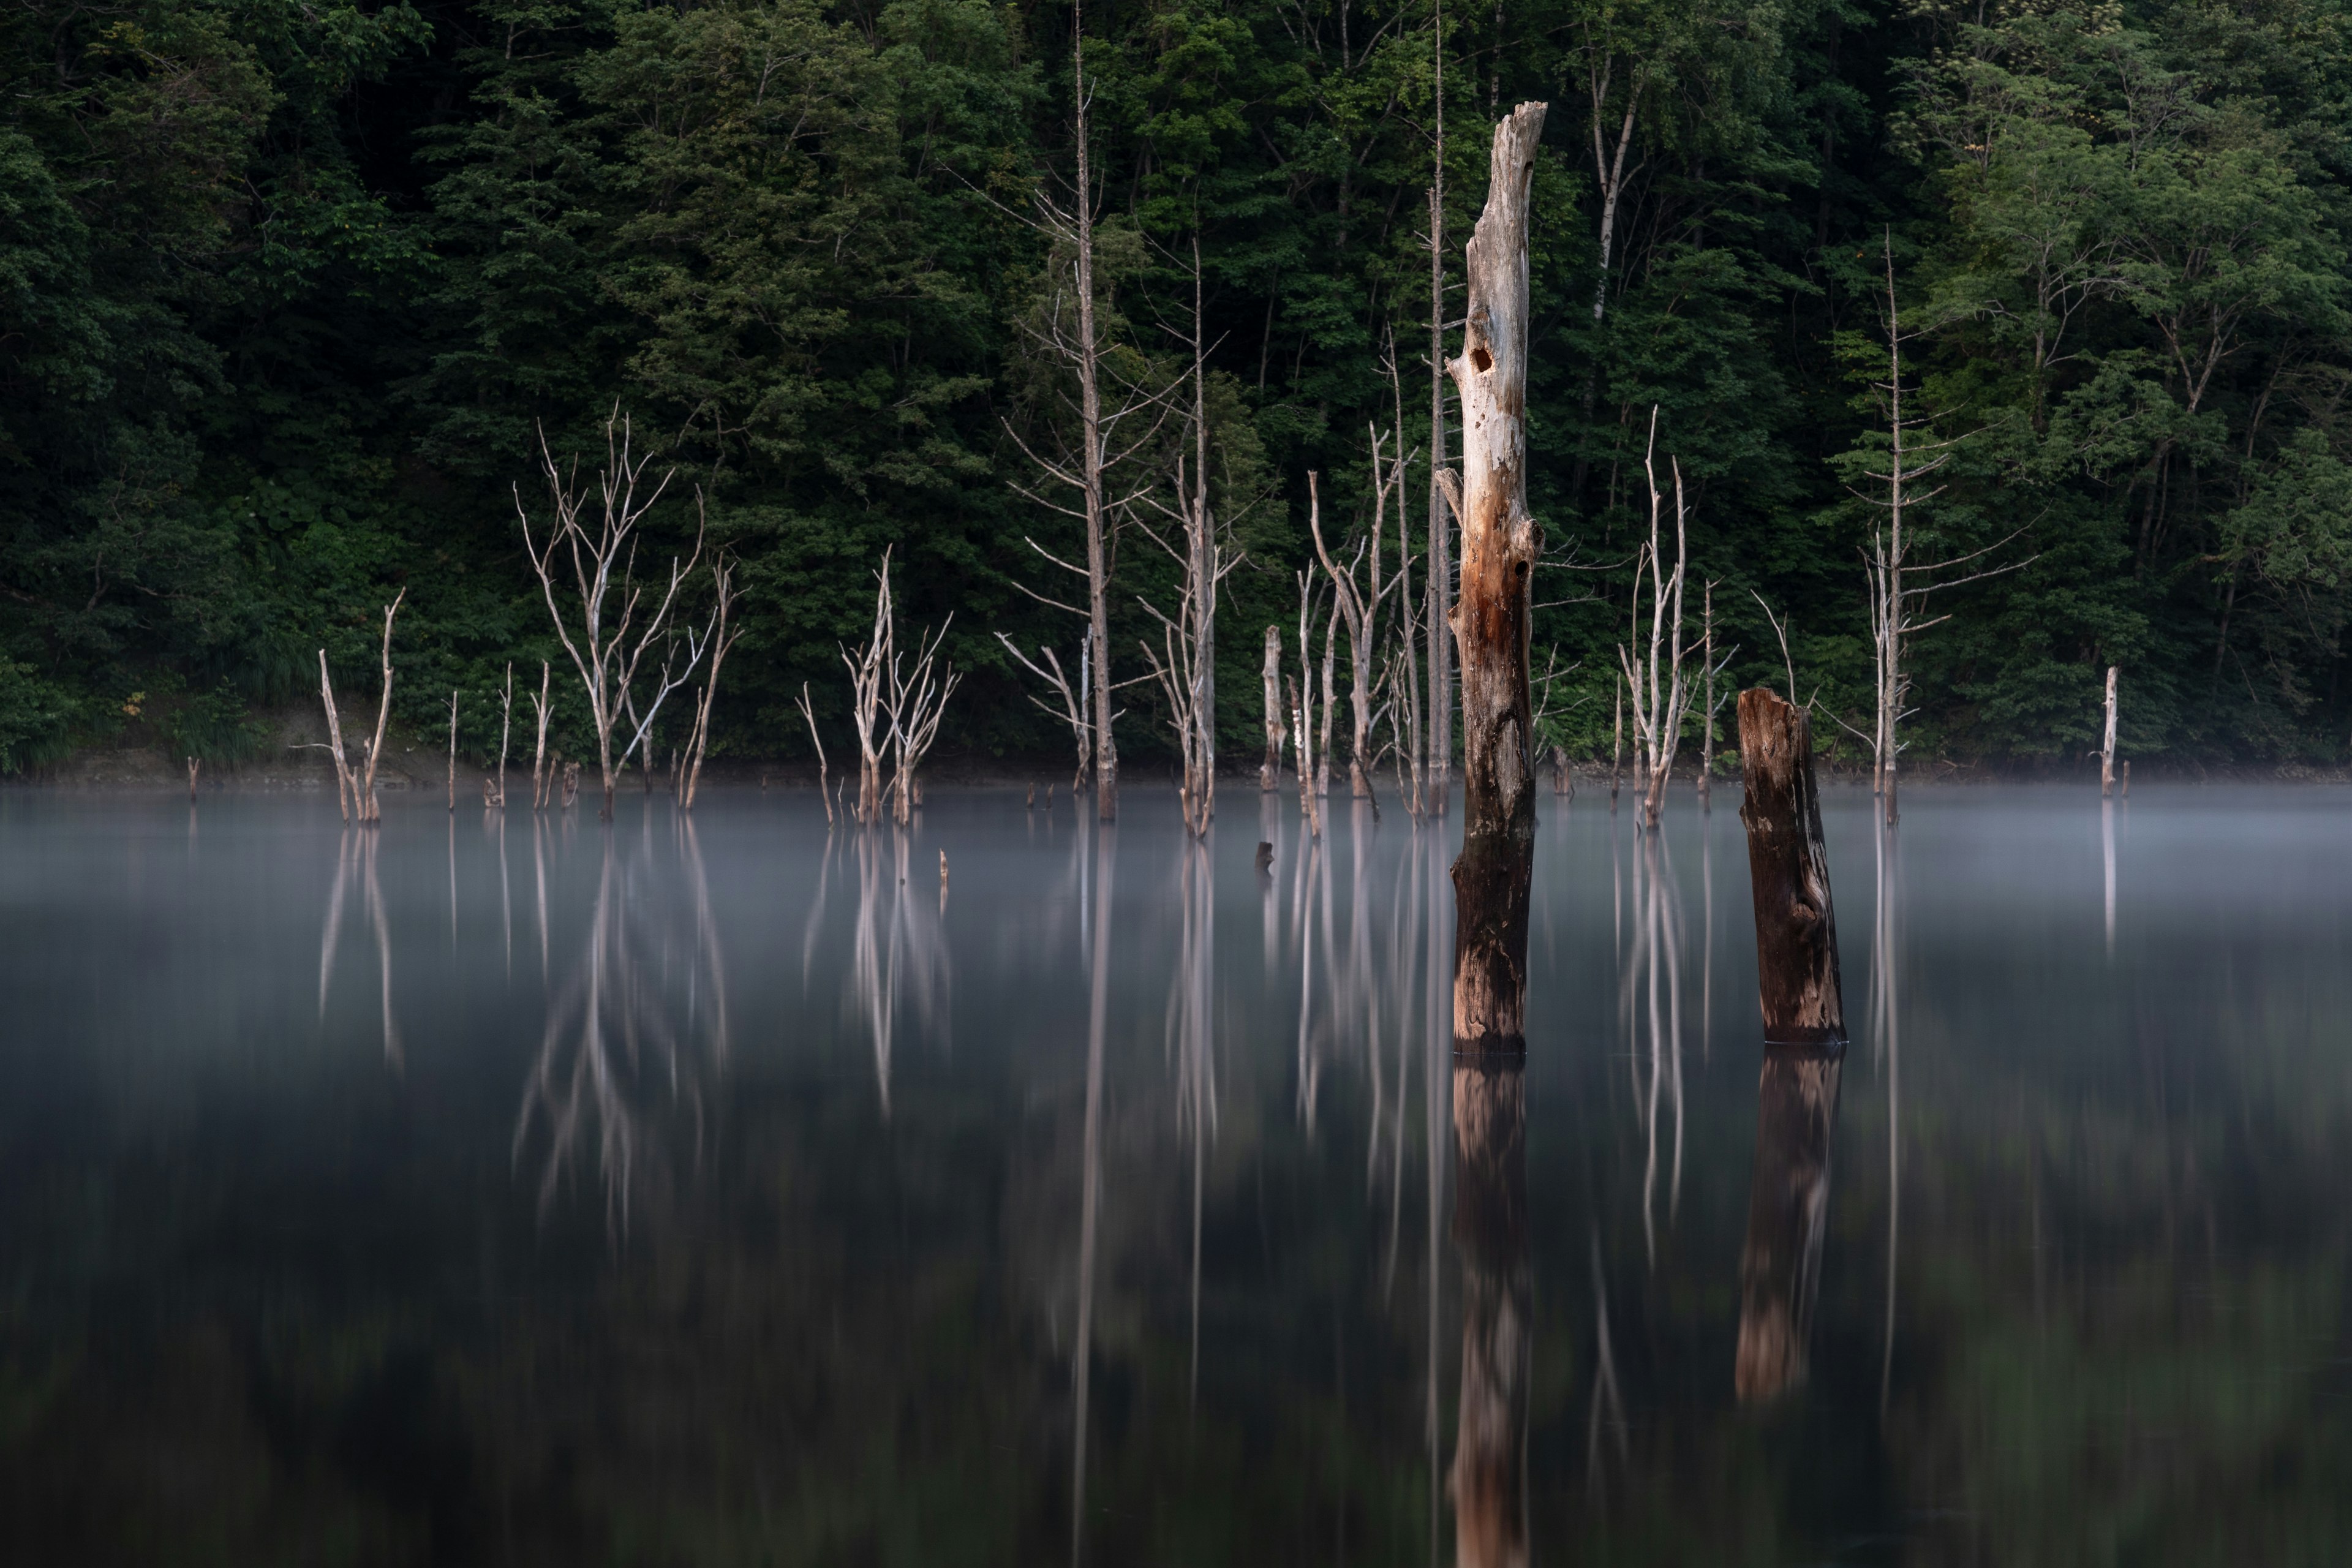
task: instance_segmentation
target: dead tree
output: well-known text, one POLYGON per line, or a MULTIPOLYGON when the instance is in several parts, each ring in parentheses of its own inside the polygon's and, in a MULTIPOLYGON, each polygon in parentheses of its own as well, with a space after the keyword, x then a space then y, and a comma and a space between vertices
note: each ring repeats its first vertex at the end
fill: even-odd
POLYGON ((381 659, 381 685, 378 712, 373 738, 369 742, 355 797, 355 812, 362 822, 373 824, 381 822, 381 810, 377 792, 377 777, 385 735, 394 681, 394 668, 389 655, 389 645, 397 611, 404 598, 404 586, 385 609, 381 659))
POLYGON ((319 649, 322 700, 327 718, 329 739, 328 749, 337 773, 339 807, 343 821, 348 825, 352 820, 357 796, 353 772, 346 754, 341 726, 339 710, 331 681, 325 649, 319 649))
POLYGON ((563 766, 562 804, 564 808, 569 809, 575 804, 578 793, 581 766, 576 759, 565 763, 563 766))
POLYGON ((740 595, 734 583, 734 568, 722 551, 713 566, 713 586, 716 602, 712 632, 709 647, 709 667, 691 730, 682 798, 683 808, 690 810, 694 804, 709 741, 710 713, 723 658, 742 632, 740 626, 730 627, 732 606, 740 595))
POLYGON ((2115 761, 2117 723, 2117 667, 2110 666, 2106 670, 2105 694, 2105 718, 2101 755, 2102 797, 2113 796, 2116 778, 2115 761))
POLYGON ((1324 651, 1321 666, 1321 698, 1316 783, 1317 795, 1328 799, 1330 790, 1331 729, 1335 709, 1334 670, 1339 616, 1336 607, 1326 616, 1324 651))
POLYGON ((1465 752, 1465 813, 1463 849, 1454 866, 1456 945, 1454 1025, 1457 1050, 1523 1050, 1527 938, 1535 821, 1529 654, 1530 579, 1541 548, 1541 530, 1526 508, 1525 412, 1528 351, 1529 207, 1536 152, 1547 106, 1532 101, 1519 106, 1494 131, 1487 202, 1465 251, 1468 298, 1463 353, 1449 364, 1463 412, 1463 465, 1455 510, 1463 526, 1461 585, 1451 625, 1460 659, 1465 752))
POLYGON ((1767 1045, 1816 1047, 1844 1044, 1837 942, 1807 711, 1759 687, 1739 694, 1738 715, 1745 800, 1740 813, 1748 836, 1757 940, 1760 1005, 1767 1045))
POLYGON ((1079 681, 1075 687, 1066 675, 1052 647, 1041 644, 1040 656, 1046 661, 1044 668, 1027 658, 1001 630, 995 634, 1016 661, 1052 688, 1061 700, 1059 710, 1032 694, 1029 700, 1040 710, 1069 724, 1077 755, 1073 784, 1074 798, 1083 788, 1091 757, 1090 723, 1087 713, 1089 658, 1082 643, 1079 681))
POLYGON ((1612 753, 1611 781, 1611 807, 1612 815, 1617 806, 1622 777, 1622 755, 1624 686, 1622 672, 1615 680, 1615 706, 1612 722, 1612 753))
POLYGON ((506 803, 506 777, 510 738, 512 680, 512 666, 510 660, 506 668, 504 683, 501 691, 501 731, 499 757, 494 789, 485 796, 502 810, 506 803))
POLYGON ((1864 477, 1885 486, 1884 496, 1864 496, 1885 513, 1864 557, 1869 588, 1875 670, 1874 727, 1869 739, 1874 759, 1874 787, 1883 796, 1885 821, 1891 826, 1898 821, 1895 779, 1900 722, 1912 712, 1907 704, 1910 679, 1903 661, 1907 640, 1949 616, 1920 617, 1930 595, 2023 567, 2032 558, 1947 576, 1952 569, 1975 563, 2016 538, 2016 531, 1989 546, 1924 565, 1911 562, 1913 511, 1933 499, 1941 486, 1922 492, 1912 488, 1949 462, 1956 439, 1907 445, 1907 437, 1931 422, 1927 416, 1906 414, 1901 346, 1924 329, 1906 331, 1901 326, 1889 232, 1884 244, 1889 381, 1875 387, 1885 400, 1888 440, 1886 470, 1864 469, 1864 477))
POLYGON ((630 421, 616 411, 606 422, 607 462, 597 477, 595 520, 586 521, 593 499, 578 477, 576 458, 568 468, 558 463, 541 429, 542 468, 554 515, 542 545, 533 540, 530 519, 516 487, 515 500, 530 554, 558 635, 583 683, 597 742, 604 817, 610 818, 617 777, 612 738, 625 710, 635 715, 634 687, 648 652, 659 645, 665 653, 661 677, 617 763, 625 769, 630 750, 645 742, 664 699, 692 674, 703 650, 691 627, 686 631, 687 664, 672 677, 677 595, 698 561, 704 537, 702 499, 697 490, 697 531, 692 550, 682 563, 673 555, 667 583, 655 601, 634 577, 638 528, 663 494, 674 470, 667 470, 641 500, 638 489, 652 458, 634 452, 630 421), (559 604, 557 581, 568 563, 572 613, 559 604))
MULTIPOLYGON (((797 702, 807 724, 820 765, 820 794, 825 806, 829 829, 834 823, 834 808, 830 790, 825 755, 814 721, 808 683, 804 681, 797 702)), ((762 781, 764 788, 765 776, 763 773, 762 781)))
POLYGON ((1639 821, 1644 830, 1656 831, 1690 694, 1683 669, 1684 592, 1686 571, 1686 511, 1678 460, 1674 460, 1676 562, 1669 576, 1663 566, 1663 496, 1657 486, 1654 461, 1656 411, 1654 407, 1643 467, 1648 484, 1651 531, 1636 558, 1633 614, 1638 627, 1643 572, 1648 570, 1651 613, 1646 656, 1639 647, 1620 646, 1619 655, 1631 695, 1636 736, 1645 775, 1639 821))
POLYGON ((1281 693, 1281 640, 1278 627, 1269 625, 1265 632, 1262 677, 1265 751, 1260 770, 1261 792, 1271 792, 1278 787, 1281 757, 1287 736, 1281 693))
POLYGON ((882 805, 882 766, 889 739, 881 720, 888 670, 894 656, 895 619, 891 604, 889 576, 890 550, 887 547, 877 576, 877 595, 875 616, 866 644, 854 656, 845 645, 840 653, 851 674, 853 723, 860 748, 859 797, 854 814, 859 823, 869 826, 879 820, 882 805))
POLYGON ((1084 65, 1084 5, 1074 9, 1072 34, 1076 164, 1074 190, 1066 206, 1040 193, 1032 224, 1051 244, 1057 288, 1033 337, 1053 357, 1066 365, 1077 384, 1078 451, 1075 461, 1048 459, 1008 425, 1014 440, 1052 482, 1076 494, 1076 507, 1050 501, 1017 484, 1018 493, 1083 523, 1087 553, 1084 566, 1057 559, 1033 540, 1027 541, 1041 556, 1086 581, 1088 599, 1083 609, 1033 593, 1041 602, 1085 617, 1094 677, 1091 734, 1097 816, 1107 822, 1116 816, 1117 773, 1108 622, 1112 558, 1110 525, 1137 498, 1111 496, 1108 478, 1150 442, 1158 426, 1156 417, 1130 439, 1120 426, 1166 410, 1163 400, 1139 387, 1126 387, 1105 398, 1104 342, 1097 316, 1094 209, 1096 199, 1090 145, 1091 93, 1084 65), (1072 321, 1059 280, 1066 272, 1076 320, 1072 321))
POLYGON ((552 792, 552 775, 549 769, 546 742, 551 713, 550 692, 551 667, 548 661, 542 660, 542 687, 532 696, 535 710, 535 741, 532 802, 534 811, 543 809, 552 792))
POLYGON ((195 756, 192 754, 185 757, 189 786, 189 794, 192 804, 197 797, 200 760, 195 756))
POLYGON ((1444 391, 1448 364, 1444 350, 1445 329, 1444 72, 1444 34, 1441 20, 1433 41, 1433 183, 1427 193, 1430 259, 1430 478, 1424 628, 1427 637, 1426 752, 1423 771, 1423 811, 1442 816, 1448 802, 1451 756, 1454 645, 1447 639, 1454 615, 1450 597, 1454 579, 1449 535, 1447 484, 1450 473, 1444 391))
POLYGON ((1383 457, 1384 436, 1374 427, 1370 430, 1375 506, 1369 547, 1370 585, 1357 582, 1358 563, 1365 558, 1366 549, 1360 547, 1343 573, 1332 556, 1319 528, 1319 499, 1316 474, 1309 472, 1310 529, 1319 560, 1334 589, 1336 612, 1345 623, 1349 635, 1352 731, 1349 759, 1350 793, 1356 799, 1371 797, 1372 743, 1371 739, 1375 657, 1378 644, 1380 610, 1389 586, 1382 579, 1383 536, 1391 492, 1397 498, 1399 528, 1402 532, 1405 456, 1383 457))
POLYGON ((953 620, 951 614, 937 631, 919 637, 912 665, 902 674, 898 652, 892 655, 887 700, 894 769, 892 793, 896 822, 902 827, 909 823, 914 806, 921 803, 916 768, 934 740, 949 697, 961 682, 961 675, 939 657, 947 629, 953 620))
POLYGON ((1719 704, 1716 683, 1738 649, 1727 650, 1718 661, 1712 636, 1712 581, 1704 584, 1702 648, 1704 679, 1702 753, 1697 785, 1699 801, 1703 811, 1711 811, 1711 781, 1717 752, 1717 719, 1719 704))
POLYGON ((454 813, 455 804, 455 789, 454 781, 459 704, 459 691, 453 688, 449 707, 447 761, 447 805, 449 812, 454 813))
POLYGON ((1226 562, 1212 530, 1205 485, 1198 483, 1189 498, 1184 491, 1184 465, 1180 458, 1176 480, 1185 531, 1185 548, 1180 552, 1166 541, 1158 541, 1183 567, 1178 613, 1171 617, 1146 600, 1139 600, 1162 630, 1160 648, 1139 638, 1148 668, 1167 700, 1179 738, 1182 767, 1180 801, 1184 826, 1194 837, 1205 836, 1214 810, 1213 687, 1213 605, 1223 579, 1240 562, 1226 562))

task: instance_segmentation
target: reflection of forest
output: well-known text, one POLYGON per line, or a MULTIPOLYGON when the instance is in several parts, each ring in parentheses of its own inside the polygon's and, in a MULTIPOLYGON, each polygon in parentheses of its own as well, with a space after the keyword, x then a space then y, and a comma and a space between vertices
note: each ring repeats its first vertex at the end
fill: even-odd
MULTIPOLYGON (((404 992, 404 1077, 377 1049, 373 935, 345 962, 363 1045, 266 1094, 224 1069, 169 1123, 93 1133, 102 1080, 59 1088, 76 1113, 8 1111, 0 1204, 0 1530, 27 1562, 1004 1562, 1068 1554, 1088 1094, 1088 972, 1075 879, 1113 898, 1114 970, 1098 1102, 1083 1558, 1089 1563, 1419 1562, 1448 1557, 1464 1317, 1452 1160, 1451 1063, 1430 1047, 1430 912, 1447 904, 1444 861, 1393 826, 1359 868, 1344 825, 1309 858, 1286 841, 1265 892, 1228 845, 1210 879, 1172 842, 1126 828, 1108 890, 1091 851, 1067 858, 1069 921, 1029 933, 1057 966, 1014 1005, 967 949, 956 952, 952 1059, 902 1018, 883 1120, 868 1016, 854 1007, 859 862, 842 858, 803 994, 798 913, 781 940, 714 920, 735 996, 775 969, 788 1003, 734 1008, 723 1062, 689 1000, 698 942, 683 862, 663 858, 669 942, 635 950, 706 1118, 651 1052, 625 1103, 663 1162, 615 1237, 592 1141, 541 1214, 541 1145, 511 1162, 519 1091, 542 1049, 537 1027, 478 1058, 436 1047, 432 1016, 404 992), (771 1049, 782 1018, 836 1032, 832 1053, 771 1049), (1001 1050, 974 1021, 992 1010, 1018 1019, 1001 1050)), ((2352 1531, 2335 1477, 2352 1447, 2337 1383, 2352 1247, 2333 1205, 2351 1098, 2331 1051, 2345 982, 2232 949, 2233 994, 2184 992, 2145 965, 2118 1029, 2051 984, 2038 952, 1974 950, 1967 983, 1909 971, 1894 1128, 1885 1049, 1859 1029, 1843 1069, 1806 1382, 1781 1399, 1742 1410, 1733 1383, 1759 1105, 1742 982, 1706 973, 1700 857, 1659 864, 1679 892, 1628 912, 1627 960, 1646 931, 1628 1068, 1614 964, 1538 965, 1526 1093, 1528 1528, 1537 1561, 2324 1562, 2352 1531), (1890 1131, 1900 1132, 1900 1308, 1885 1388, 1890 1131), (1683 1007, 1652 1057, 1648 963, 1673 958, 1683 1007), (2048 1030, 1990 1030, 2002 997, 2045 997, 2048 1030), (1676 1103, 1686 1119, 1681 1202, 1670 1201, 1676 1103), (1694 1027, 1710 978, 1717 1017, 1705 1051, 1694 1027), (1613 1394, 1600 1398, 1602 1309, 1613 1394)), ((585 900, 552 942, 551 992, 591 943, 585 900)), ((1852 932, 1866 931, 1868 878, 1844 885, 1852 932)), ((1606 924, 1571 933, 1607 959, 1606 924)))

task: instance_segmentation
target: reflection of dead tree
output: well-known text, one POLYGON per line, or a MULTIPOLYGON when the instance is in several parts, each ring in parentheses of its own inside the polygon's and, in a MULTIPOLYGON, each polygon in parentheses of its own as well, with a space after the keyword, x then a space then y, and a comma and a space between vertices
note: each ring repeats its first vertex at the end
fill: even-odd
POLYGON ((699 1157, 704 1069, 723 1067, 729 1045, 723 963, 698 845, 689 822, 681 826, 678 846, 691 918, 660 907, 659 893, 671 883, 645 864, 631 876, 608 843, 581 960, 557 991, 524 1090, 510 1148, 518 1167, 540 1128, 546 1138, 537 1192, 542 1213, 551 1202, 567 1166, 593 1142, 605 1193, 608 1227, 624 1231, 653 1136, 647 1100, 665 1094, 693 1117, 699 1157), (695 950, 681 963, 667 945, 684 932, 695 950))
POLYGON ((568 469, 558 463, 541 430, 541 458, 554 514, 543 548, 532 540, 529 515, 516 488, 515 498, 529 552, 560 639, 582 679, 598 745, 604 817, 610 817, 617 778, 612 737, 625 709, 635 714, 634 686, 648 652, 659 644, 665 655, 661 677, 617 763, 625 769, 630 752, 645 742, 664 699, 692 674, 703 649, 692 628, 686 629, 687 663, 672 675, 677 595, 698 560, 703 542, 700 494, 697 492, 698 528, 693 548, 683 563, 672 557, 667 586, 650 605, 633 574, 639 526, 665 491, 671 473, 667 471, 641 500, 638 484, 652 458, 633 454, 629 420, 616 412, 606 423, 607 464, 597 476, 601 507, 593 526, 583 520, 592 499, 578 479, 576 460, 568 469), (558 601, 559 551, 568 557, 578 624, 576 628, 558 601))
POLYGON ((1197 1388, 1205 1150, 1218 1130, 1218 1102, 1213 1050, 1214 968, 1214 904, 1207 847, 1197 841, 1185 847, 1181 874, 1181 930, 1176 971, 1169 1005, 1169 1036, 1178 1071, 1177 1113, 1180 1133, 1190 1142, 1192 1153, 1191 1309, 1191 1358, 1193 1387, 1197 1388))
POLYGON ((1746 1236, 1740 1263, 1741 1309, 1735 1363, 1735 1391, 1741 1403, 1769 1399, 1804 1382, 1824 1238, 1831 1175, 1830 1148, 1842 1075, 1842 1047, 1769 1047, 1762 1071, 1746 1236))
POLYGON ((740 593, 734 586, 733 566, 722 552, 713 565, 713 579, 716 605, 706 679, 700 693, 690 734, 688 766, 681 803, 689 811, 693 806, 709 733, 709 717, 723 658, 741 634, 741 627, 730 628, 731 611, 740 593))
POLYGON ((1087 710, 1090 668, 1089 649, 1081 644, 1078 678, 1075 687, 1065 673, 1051 646, 1040 645, 1040 654, 1046 662, 1045 668, 1029 660, 1002 631, 995 634, 1022 666, 1051 687, 1061 700, 1059 710, 1032 694, 1030 700, 1042 710, 1069 724, 1077 753, 1072 788, 1073 798, 1084 789, 1090 763, 1091 734, 1087 710))
POLYGON ((927 1035, 945 1028, 950 983, 949 957, 939 911, 912 895, 908 880, 908 836, 895 834, 895 857, 887 864, 878 837, 859 836, 859 901, 856 921, 847 1008, 865 1026, 871 1037, 883 1115, 889 1114, 891 1066, 902 997, 913 1004, 919 1027, 927 1035))
POLYGON ((348 836, 343 841, 322 932, 319 998, 320 1016, 324 1018, 332 971, 337 952, 350 868, 355 861, 361 873, 361 896, 365 905, 377 948, 383 1049, 387 1064, 398 1072, 405 1060, 392 1005, 392 959, 389 929, 375 864, 375 835, 364 835, 355 846, 348 836))
POLYGON ((1682 1038, 1680 959, 1683 910, 1661 839, 1645 835, 1634 865, 1633 903, 1635 924, 1633 945, 1621 975, 1620 1017, 1626 1033, 1635 1100, 1643 1120, 1647 1153, 1643 1181, 1643 1228, 1653 1262, 1655 1256, 1654 1194, 1660 1160, 1659 1113, 1663 1103, 1673 1118, 1670 1215, 1678 1206, 1684 1137, 1684 1101, 1680 1050, 1682 1038))
POLYGON ((1457 1058, 1453 1069, 1456 1188, 1454 1241, 1462 1275, 1463 1324, 1455 1450, 1447 1482, 1455 1514, 1457 1563, 1468 1568, 1522 1568, 1528 1562, 1525 1454, 1533 1344, 1531 1277, 1526 1209, 1524 1066, 1519 1060, 1457 1058))

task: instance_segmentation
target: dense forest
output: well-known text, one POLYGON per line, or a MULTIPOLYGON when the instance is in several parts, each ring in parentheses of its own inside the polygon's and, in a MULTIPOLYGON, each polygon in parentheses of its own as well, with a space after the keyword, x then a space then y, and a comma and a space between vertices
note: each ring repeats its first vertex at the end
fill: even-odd
MULTIPOLYGON (((1488 128, 1520 99, 1550 104, 1536 194, 1529 494, 1549 542, 1535 638, 1559 668, 1546 721, 1580 755, 1604 754, 1648 497, 1640 474, 1652 424, 1689 485, 1693 619, 1707 583, 1730 678, 1784 680, 1778 615, 1800 692, 1860 729, 1871 721, 1874 643, 1864 552, 1877 524, 1889 330, 1903 335, 1911 438, 1945 459, 1911 511, 1919 550, 2003 567, 1938 599, 1911 642, 1910 757, 2057 766, 2095 745, 2105 668, 2123 668, 2122 750, 2186 762, 2339 760, 2352 722, 2340 637, 2352 600, 2352 336, 2343 234, 2352 216, 2352 40, 2341 0, 1511 0, 1450 10, 1424 0, 1108 0, 1087 9, 948 0, 23 0, 0 32, 0 763, 17 770, 125 737, 231 761, 266 744, 257 714, 315 690, 322 645, 344 686, 372 691, 382 606, 404 588, 396 701, 406 722, 437 731, 458 688, 465 747, 496 752, 499 682, 556 660, 560 743, 577 755, 585 721, 525 552, 516 508, 544 498, 537 436, 593 466, 615 407, 677 474, 646 561, 692 534, 699 487, 711 541, 740 563, 742 643, 718 693, 714 755, 805 757, 799 690, 838 729, 849 700, 839 645, 863 636, 886 547, 907 624, 941 626, 962 672, 943 742, 973 754, 1068 752, 996 632, 1076 659, 1081 624, 1046 604, 1076 526, 1040 500, 1038 454, 1066 448, 1073 394, 1051 344, 1069 269, 1039 205, 1073 200, 1073 41, 1085 39, 1097 303, 1110 375, 1130 390, 1181 382, 1202 300, 1211 500, 1238 561, 1218 618, 1219 723, 1228 757, 1255 759, 1265 626, 1296 634, 1311 471, 1336 550, 1370 528, 1376 439, 1412 455, 1402 486, 1419 549, 1429 527, 1431 188, 1442 167, 1447 310, 1460 312, 1461 244, 1484 196, 1488 128)), ((1147 534, 1181 443, 1130 442, 1111 539, 1121 747, 1145 758, 1172 744, 1139 647, 1176 573, 1147 534)))

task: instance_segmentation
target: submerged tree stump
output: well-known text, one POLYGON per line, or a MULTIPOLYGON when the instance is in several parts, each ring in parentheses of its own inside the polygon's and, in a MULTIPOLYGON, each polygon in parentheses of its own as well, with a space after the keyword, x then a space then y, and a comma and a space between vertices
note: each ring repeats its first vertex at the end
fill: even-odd
POLYGON ((1747 829, 1758 949, 1759 995, 1766 1042, 1777 1045, 1822 1045, 1845 1042, 1837 943, 1807 714, 1766 689, 1741 692, 1738 710, 1746 797, 1740 814, 1747 829))
POLYGON ((1817 1293, 1830 1185, 1830 1152, 1842 1073, 1843 1046, 1769 1047, 1762 1071, 1747 1230, 1740 1265, 1741 1309, 1736 1354, 1735 1390, 1741 1403, 1769 1399, 1805 1381, 1812 1310, 1817 1293))
POLYGON ((1506 1059, 1456 1063, 1454 1073, 1456 1196, 1453 1236, 1462 1275, 1462 1341, 1455 1448, 1447 1481, 1456 1522, 1456 1563, 1467 1568, 1522 1568, 1528 1561, 1525 1499, 1525 1449, 1532 1356, 1531 1275, 1527 1222, 1523 1063, 1506 1059))

